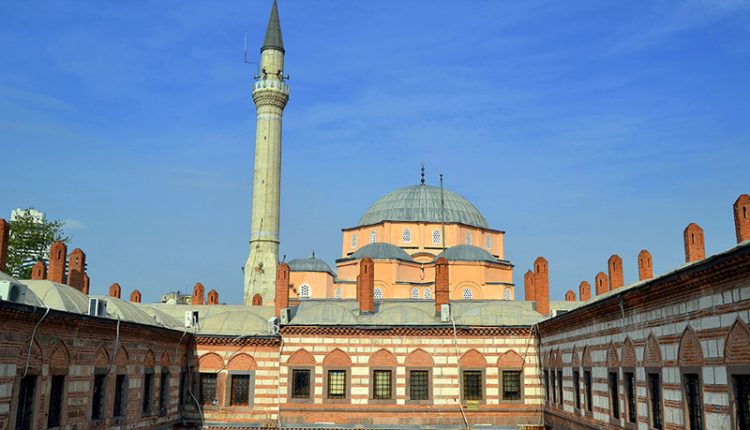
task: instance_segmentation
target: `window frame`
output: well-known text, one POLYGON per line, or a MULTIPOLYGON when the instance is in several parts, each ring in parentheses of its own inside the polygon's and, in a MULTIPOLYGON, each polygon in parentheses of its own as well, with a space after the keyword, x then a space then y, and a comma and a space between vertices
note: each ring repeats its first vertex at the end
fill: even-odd
POLYGON ((154 414, 153 402, 154 398, 153 394, 154 388, 154 374, 155 376, 154 368, 144 368, 142 383, 142 401, 141 416, 150 416, 154 414))
POLYGON ((405 403, 415 405, 431 405, 434 403, 433 382, 433 375, 432 368, 428 367, 406 367, 406 398, 405 403), (411 391, 412 387, 411 380, 411 371, 427 371, 427 399, 413 400, 411 398, 411 391))
POLYGON ((650 429, 663 430, 665 425, 663 386, 663 378, 660 368, 652 367, 647 367, 644 369, 646 378, 645 379, 648 419, 648 424, 650 429), (655 375, 658 376, 658 380, 659 400, 658 404, 660 419, 660 427, 656 427, 654 423, 654 413, 653 408, 654 404, 652 398, 653 394, 652 392, 651 375, 655 375))
POLYGON ((353 233, 350 240, 351 242, 351 248, 356 248, 358 240, 357 235, 355 232, 354 235, 353 233))
POLYGON ((480 380, 482 385, 481 390, 481 396, 482 398, 478 400, 480 404, 485 404, 487 400, 487 391, 486 368, 460 368, 460 378, 461 387, 460 394, 461 404, 466 405, 468 401, 478 401, 475 399, 467 399, 465 391, 466 391, 465 380, 464 374, 467 372, 480 372, 480 380))
POLYGON ((371 244, 376 243, 377 241, 377 232, 374 230, 372 230, 369 234, 368 240, 369 239, 368 243, 371 244))
POLYGON ((637 373, 635 367, 623 367, 622 370, 623 381, 622 381, 624 397, 624 407, 621 414, 626 427, 634 429, 637 428, 639 420, 638 407, 638 396, 637 389, 638 391, 637 373), (632 385, 633 405, 634 407, 633 412, 635 421, 630 421, 631 408, 630 401, 630 396, 631 392, 628 388, 628 375, 632 375, 632 385))
POLYGON ((698 393, 697 399, 698 403, 698 410, 700 414, 700 420, 701 426, 696 430, 704 430, 706 426, 703 392, 704 384, 703 385, 702 371, 700 367, 681 367, 680 370, 682 396, 685 414, 685 418, 684 423, 687 430, 695 430, 690 425, 690 405, 688 399, 687 383, 688 375, 697 377, 698 393))
POLYGON ((593 378, 592 371, 591 367, 587 366, 583 368, 584 390, 584 415, 589 417, 593 416, 593 397, 593 378))
POLYGON ((38 417, 38 408, 40 401, 40 388, 41 372, 34 371, 30 371, 23 379, 19 373, 15 379, 16 382, 13 386, 13 395, 11 399, 11 406, 16 409, 10 409, 14 412, 8 414, 11 421, 7 427, 9 429, 14 429, 18 426, 18 417, 28 417, 29 429, 31 430, 36 428, 36 420, 38 417), (30 399, 30 410, 22 409, 21 389, 25 378, 33 378, 30 399))
POLYGON ((413 300, 421 299, 420 298, 420 292, 418 287, 413 287, 411 290, 410 294, 410 298, 413 300))
POLYGON ((346 404, 351 402, 351 368, 344 366, 327 366, 323 368, 323 403, 334 404, 346 404), (344 397, 338 398, 329 398, 329 371, 344 371, 344 397))
POLYGON ((219 403, 218 392, 218 382, 219 380, 217 372, 207 371, 209 372, 198 372, 197 385, 198 383, 198 401, 202 409, 209 408, 213 408, 217 407, 219 403), (212 376, 215 380, 213 399, 214 403, 206 403, 204 398, 203 379, 205 375, 207 377, 212 376))
POLYGON ((621 387, 620 379, 619 368, 609 368, 607 374, 607 387, 609 402, 609 415, 610 419, 619 422, 623 416, 620 401, 620 385, 621 387))
MULTIPOLYGON (((112 420, 116 423, 124 423, 128 416, 129 390, 129 378, 126 372, 119 372, 113 376, 114 381, 113 382, 114 387, 112 399, 112 420), (118 379, 123 381, 118 390, 118 379), (116 414, 116 412, 120 412, 120 414, 116 414), (118 403, 118 396, 120 401, 118 403)), ((107 399, 106 390, 106 381, 105 383, 105 394, 104 398, 107 399)))
POLYGON ((501 403, 525 403, 524 386, 524 371, 522 367, 500 367, 498 373, 499 399, 501 403), (519 372, 519 399, 506 399, 504 385, 505 385, 504 376, 505 372, 519 372))
POLYGON ((369 373, 369 395, 368 404, 395 404, 397 396, 396 377, 396 367, 379 366, 377 367, 371 367, 369 373), (390 398, 386 399, 379 399, 375 398, 375 390, 376 386, 375 382, 375 372, 387 371, 390 372, 390 398))
POLYGON ((433 229, 431 235, 432 243, 433 245, 437 245, 441 244, 442 236, 441 232, 437 229, 433 229))
POLYGON ((159 416, 162 417, 166 416, 169 408, 170 392, 171 374, 166 366, 162 366, 160 370, 159 389, 158 412, 159 416))
POLYGON ((573 397, 573 406, 575 411, 579 412, 582 410, 582 406, 580 385, 581 373, 578 367, 571 368, 572 372, 573 397))
POLYGON ((299 289, 299 293, 298 295, 300 299, 306 300, 312 298, 312 293, 310 285, 306 283, 304 283, 300 285, 299 289), (303 294, 303 289, 306 289, 306 294, 303 294))
POLYGON ((96 367, 91 377, 90 399, 91 399, 90 407, 88 408, 90 421, 95 425, 105 419, 107 402, 106 403, 107 395, 106 397, 108 382, 108 373, 109 369, 105 367, 96 367), (98 378, 101 382, 101 386, 97 397, 96 382, 98 378), (94 416, 95 406, 98 403, 98 410, 96 419, 94 416), (98 402, 96 400, 98 396, 98 402))
POLYGON ((736 378, 741 377, 750 379, 750 365, 731 365, 727 367, 727 385, 729 386, 731 411, 730 412, 732 429, 740 428, 739 417, 739 411, 738 406, 740 403, 737 398, 737 391, 736 378))
POLYGON ((245 408, 250 409, 254 407, 255 370, 228 370, 226 375, 225 392, 224 405, 233 409, 240 408, 245 408), (233 403, 233 376, 249 376, 248 387, 248 400, 247 404, 237 404, 233 403))
POLYGON ((288 368, 287 379, 288 379, 287 388, 287 401, 291 403, 313 403, 315 395, 315 366, 294 366, 288 368), (307 397, 294 397, 294 371, 309 371, 309 392, 307 397))
POLYGON ((61 428, 65 427, 67 415, 67 401, 66 397, 69 379, 66 370, 58 370, 50 369, 49 380, 50 393, 49 394, 47 404, 47 429, 61 428), (52 409, 53 391, 55 378, 62 378, 62 384, 60 398, 58 424, 57 426, 52 426, 50 422, 52 409))
POLYGON ((405 243, 411 243, 411 232, 409 228, 404 228, 402 232, 402 242, 405 243))

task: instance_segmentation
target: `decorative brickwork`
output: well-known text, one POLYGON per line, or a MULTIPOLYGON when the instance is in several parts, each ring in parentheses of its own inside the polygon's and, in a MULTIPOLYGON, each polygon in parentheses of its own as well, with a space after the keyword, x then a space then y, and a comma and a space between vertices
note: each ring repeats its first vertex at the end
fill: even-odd
POLYGON ((195 284, 192 297, 192 304, 195 305, 200 305, 204 304, 204 294, 205 296, 204 290, 205 292, 203 284, 199 282, 195 284))
POLYGON ((534 262, 534 278, 533 282, 535 295, 536 311, 544 315, 550 315, 549 298, 549 286, 548 263, 546 259, 540 256, 534 262))
POLYGON ((136 289, 136 290, 133 291, 130 296, 130 301, 134 303, 141 303, 142 296, 141 295, 140 291, 136 289))
POLYGON ((121 298, 121 287, 118 283, 114 283, 110 286, 109 290, 108 295, 119 299, 121 298))
POLYGON ((460 367, 475 368, 483 368, 487 367, 487 362, 484 356, 475 349, 471 349, 465 353, 460 357, 459 364, 460 367))
POLYGON ((75 248, 70 255, 68 265, 68 272, 67 281, 68 285, 82 292, 84 284, 83 277, 86 266, 86 255, 80 248, 75 248))
MULTIPOLYGON (((277 317, 281 315, 281 310, 289 307, 289 293, 290 271, 288 264, 284 263, 280 263, 277 267, 277 270, 275 282, 275 296, 274 300, 275 310, 275 314, 277 317)), ((256 297, 258 302, 257 306, 262 304, 262 297, 257 293, 253 299, 253 305, 256 305, 256 297)))
POLYGON ((217 305, 219 301, 219 297, 218 293, 215 289, 211 289, 208 294, 207 297, 207 304, 210 305, 217 305))
POLYGON ((661 352, 658 341, 654 335, 650 334, 646 341, 646 345, 644 353, 643 365, 653 367, 662 367, 662 359, 661 352))
POLYGON ((610 290, 609 285, 609 281, 607 276, 604 272, 600 272, 595 276, 596 295, 600 295, 609 291, 610 290))
POLYGON ((521 368, 524 364, 524 360, 515 350, 511 350, 506 352, 498 358, 497 365, 499 367, 521 368))
POLYGON ((368 362, 371 367, 394 367, 398 365, 397 359, 392 353, 385 349, 381 349, 373 354, 370 358, 368 362))
POLYGON ((622 358, 621 360, 622 366, 635 367, 637 363, 636 354, 634 346, 632 341, 629 337, 623 342, 622 351, 622 358))
POLYGON ((357 286, 358 292, 359 311, 361 314, 374 313, 375 309, 374 304, 374 261, 367 256, 360 261, 360 269, 357 286))
POLYGON ((734 218, 737 243, 741 243, 750 239, 750 195, 746 194, 741 194, 733 205, 734 213, 734 218))
POLYGON ((678 361, 680 366, 703 366, 703 359, 704 355, 699 341, 694 331, 690 328, 686 328, 680 340, 678 356, 678 361))
POLYGON ((323 366, 328 367, 351 367, 352 363, 351 359, 348 354, 337 348, 327 354, 323 360, 323 366))
POLYGON ((565 301, 572 301, 570 302, 576 301, 576 296, 574 291, 570 290, 568 290, 565 294, 565 301))
POLYGON ((695 223, 690 223, 685 229, 683 233, 684 238, 685 256, 685 262, 691 262, 701 260, 705 258, 705 246, 703 229, 695 223))
POLYGON ((579 286, 579 297, 580 301, 584 302, 589 300, 591 297, 591 288, 590 284, 586 281, 582 281, 579 286))
POLYGON ((528 270, 524 276, 524 289, 525 301, 531 301, 531 302, 535 301, 534 278, 534 272, 528 270))
POLYGON ((54 242, 51 247, 49 258, 48 279, 53 282, 64 284, 65 282, 66 263, 67 253, 67 248, 65 244, 61 242, 54 242))
POLYGON ((608 266, 610 286, 612 290, 622 287, 624 284, 623 265, 621 257, 615 254, 611 256, 608 260, 608 266))
POLYGON ((432 367, 434 364, 432 357, 426 352, 422 349, 417 349, 413 351, 406 357, 405 364, 406 367, 432 367))
POLYGON ((618 355, 617 350, 614 344, 610 342, 607 352, 607 366, 610 367, 617 367, 620 365, 620 361, 618 355))
POLYGON ((727 364, 738 364, 747 365, 750 361, 750 331, 746 323, 742 320, 738 318, 733 325, 726 338, 724 352, 724 359, 727 364))
POLYGON ((638 266, 639 280, 641 281, 653 278, 653 270, 652 257, 649 251, 644 249, 639 252, 638 257, 638 266))
POLYGON ((294 365, 307 366, 312 366, 316 365, 316 361, 313 355, 304 349, 300 349, 295 352, 288 358, 287 363, 288 366, 294 365))
POLYGON ((436 309, 435 311, 436 315, 439 315, 441 311, 441 305, 449 303, 449 273, 448 260, 442 256, 436 261, 435 268, 436 277, 435 280, 435 305, 436 309))
POLYGON ((32 268, 31 279, 34 280, 43 280, 47 278, 47 269, 44 261, 41 260, 36 262, 32 268))
POLYGON ((251 370, 256 370, 258 367, 256 361, 249 355, 245 353, 238 353, 233 356, 229 361, 227 365, 227 370, 242 370, 246 371, 251 370))
POLYGON ((8 222, 4 219, 0 218, 0 272, 5 272, 6 269, 10 231, 9 230, 10 226, 8 222))
POLYGON ((199 367, 202 371, 207 370, 220 370, 224 369, 225 365, 224 360, 217 354, 212 352, 201 355, 198 361, 199 367))

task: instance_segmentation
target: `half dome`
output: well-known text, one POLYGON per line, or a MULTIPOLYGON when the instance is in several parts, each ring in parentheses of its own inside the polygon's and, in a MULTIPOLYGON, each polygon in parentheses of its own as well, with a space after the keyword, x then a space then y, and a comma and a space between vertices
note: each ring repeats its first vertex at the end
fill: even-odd
POLYGON ((293 259, 287 263, 292 272, 323 272, 328 273, 335 277, 337 275, 328 264, 322 260, 314 257, 307 258, 293 259))
MULTIPOLYGON (((388 194, 378 200, 368 208, 359 221, 360 226, 376 224, 385 221, 398 221, 438 223, 442 222, 441 211, 441 188, 422 184, 399 189, 388 194)), ((489 224, 476 207, 466 199, 455 192, 443 190, 444 200, 444 214, 446 223, 460 223, 470 226, 490 229, 489 224)))
POLYGON ((388 243, 376 242, 377 243, 372 243, 365 246, 352 253, 349 258, 354 259, 360 259, 368 257, 374 260, 398 260, 410 262, 414 261, 411 256, 402 249, 397 246, 388 243))
POLYGON ((443 257, 450 261, 483 261, 496 263, 500 261, 487 251, 481 248, 471 245, 464 244, 451 247, 442 252, 436 257, 435 261, 440 258, 443 257))

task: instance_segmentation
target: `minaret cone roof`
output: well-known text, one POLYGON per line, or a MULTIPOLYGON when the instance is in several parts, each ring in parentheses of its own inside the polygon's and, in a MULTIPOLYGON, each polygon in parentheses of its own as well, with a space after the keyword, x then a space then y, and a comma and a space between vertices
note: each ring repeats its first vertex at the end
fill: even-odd
POLYGON ((266 31, 263 45, 261 49, 261 52, 267 49, 275 49, 285 53, 282 37, 277 4, 276 0, 274 0, 266 31))

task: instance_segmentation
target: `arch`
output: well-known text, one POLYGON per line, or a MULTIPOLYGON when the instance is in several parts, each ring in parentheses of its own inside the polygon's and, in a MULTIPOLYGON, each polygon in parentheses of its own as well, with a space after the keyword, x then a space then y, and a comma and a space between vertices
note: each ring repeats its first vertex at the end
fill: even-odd
POLYGON ((577 348, 574 344, 572 352, 571 365, 573 367, 579 367, 581 366, 581 362, 578 351, 577 352, 577 348))
POLYGON ((703 352, 699 341, 694 331, 688 326, 685 330, 680 340, 678 355, 678 362, 680 366, 701 366, 703 363, 703 352))
POLYGON ((459 283, 455 288, 451 288, 451 300, 479 300, 483 299, 481 287, 477 284, 469 281, 459 283), (469 293, 466 292, 468 289, 469 293))
POLYGON ((163 352, 160 359, 159 361, 161 367, 167 367, 171 365, 171 360, 170 356, 168 352, 163 352))
POLYGON ((587 347, 589 346, 585 346, 583 351, 582 358, 582 363, 584 367, 590 367, 592 366, 592 362, 590 348, 587 347))
POLYGON ((335 298, 337 299, 341 299, 342 297, 342 288, 340 287, 336 287, 335 292, 335 298))
POLYGON ((378 287, 375 287, 373 291, 373 296, 374 300, 379 301, 383 299, 383 292, 382 288, 378 287))
POLYGON ((49 363, 50 367, 57 368, 68 368, 70 363, 70 356, 69 351, 65 344, 62 340, 59 340, 54 346, 50 355, 49 363))
POLYGON ((523 367, 524 360, 517 352, 513 350, 509 350, 503 354, 498 358, 497 365, 499 367, 523 367))
POLYGON ((252 299, 252 305, 255 306, 262 306, 263 303, 263 299, 261 295, 259 294, 255 294, 252 299))
POLYGON ((419 299, 420 293, 419 295, 419 290, 417 287, 413 287, 411 290, 411 299, 419 299))
POLYGON ((299 293, 299 297, 302 298, 310 298, 312 294, 311 293, 311 289, 309 285, 305 283, 300 286, 299 293))
MULTIPOLYGON (((128 365, 129 361, 129 355, 127 351, 124 346, 125 345, 120 345, 117 352, 115 359, 115 364, 119 366, 124 366, 128 365)), ((153 355, 152 353, 151 358, 152 363, 151 366, 153 366, 153 355)))
POLYGON ((287 365, 295 365, 314 366, 316 363, 316 361, 312 354, 304 349, 300 349, 291 354, 287 361, 287 365))
POLYGON ((506 301, 510 301, 512 296, 511 289, 512 288, 506 287, 504 290, 504 300, 506 301))
POLYGON ((744 321, 739 318, 737 318, 726 338, 724 350, 724 358, 726 363, 730 363, 745 364, 750 361, 750 331, 744 321))
POLYGON ((145 353, 143 361, 144 366, 149 367, 153 367, 155 364, 155 358, 153 353, 150 348, 146 353, 145 353))
POLYGON ((628 336, 623 343, 622 349, 621 360, 621 365, 629 367, 635 367, 637 362, 635 349, 632 341, 628 336))
POLYGON ((620 362, 617 350, 613 342, 610 342, 607 353, 607 367, 619 367, 620 362))
POLYGON ((427 300, 431 299, 432 297, 432 292, 430 288, 425 288, 423 294, 423 298, 427 300))
POLYGON ((487 367, 487 362, 484 356, 475 349, 471 349, 462 355, 459 361, 459 367, 478 367, 480 368, 487 367))
POLYGON ((34 338, 29 352, 28 340, 22 344, 21 350, 18 356, 18 361, 21 372, 26 367, 26 363, 28 355, 26 354, 30 354, 30 358, 28 358, 28 368, 41 369, 42 364, 43 360, 42 350, 37 340, 34 338))
POLYGON ((348 367, 352 365, 352 362, 348 354, 337 348, 330 352, 326 355, 323 361, 323 366, 336 367, 348 367))
POLYGON ((224 361, 218 354, 214 353, 206 353, 201 356, 198 361, 200 370, 220 370, 224 368, 224 361))
POLYGON ((561 368, 563 364, 562 355, 559 349, 557 349, 554 354, 554 358, 553 363, 554 367, 559 368, 561 368))
POLYGON ((645 366, 662 367, 662 360, 661 353, 658 341, 654 335, 650 333, 646 341, 643 360, 643 365, 645 366))
POLYGON ((257 370, 257 364, 255 360, 249 355, 245 353, 239 353, 233 355, 230 359, 227 365, 227 370, 257 370))
POLYGON ((105 367, 110 365, 109 353, 102 344, 97 350, 94 357, 94 365, 97 367, 105 367))
POLYGON ((405 228, 402 233, 402 241, 405 243, 410 243, 411 241, 411 233, 409 228, 405 228))
POLYGON ((397 362, 396 358, 392 353, 385 349, 381 349, 370 357, 369 362, 369 366, 388 367, 393 367, 397 366, 397 362))
POLYGON ((405 366, 410 367, 432 367, 434 364, 432 357, 422 349, 416 349, 407 355, 405 362, 405 366))

